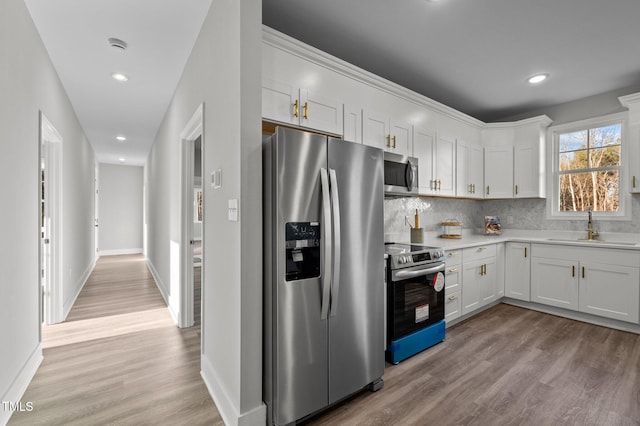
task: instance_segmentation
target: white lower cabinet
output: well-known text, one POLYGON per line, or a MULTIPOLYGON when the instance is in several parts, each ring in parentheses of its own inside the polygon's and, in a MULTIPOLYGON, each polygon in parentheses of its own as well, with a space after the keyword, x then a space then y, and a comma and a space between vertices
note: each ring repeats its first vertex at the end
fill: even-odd
POLYGON ((511 298, 526 301, 531 301, 530 291, 531 281, 530 275, 531 269, 531 244, 528 243, 506 242, 505 279, 505 296, 511 298))
POLYGON ((640 319, 640 252, 633 250, 623 250, 581 247, 569 247, 533 244, 531 264, 531 301, 573 310, 623 321, 638 323, 640 319))
POLYGON ((578 310, 578 289, 577 262, 570 260, 537 257, 533 257, 531 263, 532 276, 531 283, 531 301, 548 305, 574 310, 578 310))
POLYGON ((640 268, 634 267, 613 265, 590 262, 583 262, 580 267, 579 300, 579 311, 629 322, 639 322, 640 286, 640 268))
POLYGON ((495 300, 496 300, 496 245, 490 245, 463 249, 463 260, 462 269, 463 273, 462 304, 462 314, 465 315, 495 300))
POLYGON ((445 283, 445 320, 449 321, 460 317, 462 313, 461 305, 462 301, 461 293, 462 285, 462 271, 461 266, 462 254, 462 250, 454 250, 446 252, 445 283))

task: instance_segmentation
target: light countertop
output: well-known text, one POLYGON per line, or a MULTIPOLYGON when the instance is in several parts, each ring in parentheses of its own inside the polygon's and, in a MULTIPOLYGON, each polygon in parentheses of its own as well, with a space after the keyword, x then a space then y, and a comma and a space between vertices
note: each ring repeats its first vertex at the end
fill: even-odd
MULTIPOLYGON (((616 233, 601 232, 597 240, 588 241, 580 239, 586 237, 586 232, 566 231, 515 230, 504 230, 498 235, 485 235, 470 229, 463 229, 462 239, 449 239, 439 238, 437 232, 425 232, 422 245, 441 247, 447 250, 459 249, 489 244, 507 242, 521 242, 590 247, 611 248, 633 250, 640 250, 640 234, 616 233)), ((385 242, 410 242, 410 234, 408 229, 406 233, 396 234, 385 234, 385 242)))

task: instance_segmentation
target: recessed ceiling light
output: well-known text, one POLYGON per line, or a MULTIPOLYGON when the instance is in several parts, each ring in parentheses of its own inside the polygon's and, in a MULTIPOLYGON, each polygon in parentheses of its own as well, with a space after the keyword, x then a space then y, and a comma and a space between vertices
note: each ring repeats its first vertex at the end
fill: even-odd
POLYGON ((121 162, 125 162, 125 158, 120 157, 118 160, 121 162))
POLYGON ((129 80, 129 78, 125 75, 121 73, 112 73, 112 78, 116 80, 121 82, 125 82, 129 80))
POLYGON ((116 136, 116 138, 117 140, 123 142, 124 140, 125 142, 127 138, 125 136, 119 135, 120 136, 116 136))
POLYGON ((540 83, 545 80, 549 77, 549 74, 545 73, 543 74, 538 74, 530 77, 526 80, 531 84, 535 84, 540 83))

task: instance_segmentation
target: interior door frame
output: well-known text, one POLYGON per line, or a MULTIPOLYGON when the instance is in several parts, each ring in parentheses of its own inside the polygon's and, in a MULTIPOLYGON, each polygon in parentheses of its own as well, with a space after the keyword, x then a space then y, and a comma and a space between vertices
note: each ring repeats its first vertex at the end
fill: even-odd
MULTIPOLYGON (((181 145, 181 192, 180 197, 181 201, 180 218, 180 295, 179 300, 180 306, 178 318, 178 328, 190 327, 194 325, 194 291, 193 268, 193 229, 194 165, 195 142, 200 137, 202 141, 201 146, 201 160, 204 164, 204 131, 203 127, 204 115, 204 104, 200 104, 180 135, 181 145)), ((204 248, 205 222, 203 216, 202 227, 202 260, 201 264, 202 284, 204 283, 204 248)), ((202 168, 203 212, 205 207, 204 168, 202 168)), ((204 295, 204 287, 200 290, 204 295)))
MULTIPOLYGON (((54 324, 64 321, 64 315, 62 289, 62 256, 63 238, 62 219, 63 215, 62 202, 62 147, 63 139, 58 131, 47 118, 41 110, 39 116, 39 154, 38 181, 41 182, 42 168, 44 168, 45 192, 45 205, 50 219, 48 224, 49 254, 49 262, 45 260, 46 254, 41 240, 40 221, 40 213, 38 226, 39 248, 39 267, 45 273, 39 273, 40 299, 43 315, 42 321, 46 324, 54 324)), ((40 187, 38 191, 40 200, 40 187)))

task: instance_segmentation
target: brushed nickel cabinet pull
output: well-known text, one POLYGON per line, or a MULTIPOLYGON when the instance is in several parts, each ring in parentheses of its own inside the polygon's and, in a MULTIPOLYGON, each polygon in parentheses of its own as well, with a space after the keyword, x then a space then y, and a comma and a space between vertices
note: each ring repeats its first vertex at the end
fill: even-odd
POLYGON ((457 299, 457 296, 455 295, 453 295, 448 298, 449 301, 453 301, 457 299))

